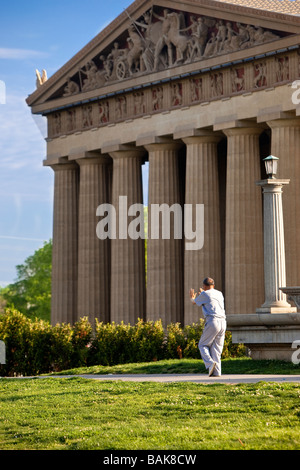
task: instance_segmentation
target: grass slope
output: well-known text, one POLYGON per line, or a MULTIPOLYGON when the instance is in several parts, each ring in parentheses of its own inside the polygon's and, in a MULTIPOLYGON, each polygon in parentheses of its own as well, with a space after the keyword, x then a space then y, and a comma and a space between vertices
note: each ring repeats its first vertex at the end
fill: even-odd
POLYGON ((156 449, 179 450, 242 450, 300 449, 300 384, 284 383, 267 383, 232 385, 202 385, 190 383, 144 383, 97 381, 80 378, 51 378, 45 379, 0 379, 0 450, 99 450, 103 449, 142 450, 156 449))
MULTIPOLYGON (((164 360, 156 362, 146 363, 124 364, 113 366, 97 366, 76 368, 57 373, 54 375, 79 374, 154 374, 152 373, 161 374, 186 374, 190 373, 195 374, 202 374, 207 373, 202 360, 192 359, 175 360, 164 360)), ((246 357, 231 359, 222 359, 222 374, 300 374, 300 365, 295 365, 290 362, 266 360, 256 361, 246 357)))
MULTIPOLYGON (((205 450, 300 450, 300 383, 266 383, 229 385, 219 384, 121 382, 88 380, 83 378, 54 378, 0 379, 0 450, 205 450)), ((100 366, 87 369, 76 369, 75 373, 154 373, 203 373, 204 369, 202 361, 187 360, 165 361, 148 364, 134 364, 104 368, 100 366)), ((223 360, 223 373, 252 373, 291 374, 299 373, 299 366, 275 361, 255 361, 244 359, 223 360)))

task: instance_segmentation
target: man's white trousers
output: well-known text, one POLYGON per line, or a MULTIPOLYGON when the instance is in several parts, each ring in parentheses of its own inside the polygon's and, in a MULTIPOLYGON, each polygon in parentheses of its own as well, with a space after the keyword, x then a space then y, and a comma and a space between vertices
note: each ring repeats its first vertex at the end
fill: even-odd
POLYGON ((216 365, 213 375, 221 375, 221 355, 223 350, 225 337, 226 328, 227 324, 225 319, 221 318, 211 317, 207 317, 203 332, 198 345, 202 359, 203 359, 205 366, 208 370, 212 366, 215 361, 216 365))

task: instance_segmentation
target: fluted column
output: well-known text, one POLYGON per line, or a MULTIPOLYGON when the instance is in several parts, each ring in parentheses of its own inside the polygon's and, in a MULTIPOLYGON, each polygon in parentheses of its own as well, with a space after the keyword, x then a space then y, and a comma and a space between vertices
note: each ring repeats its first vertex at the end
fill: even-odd
POLYGON ((73 324, 77 318, 77 285, 78 263, 78 165, 74 163, 52 165, 55 174, 54 195, 53 244, 52 267, 52 295, 51 318, 52 324, 64 322, 73 324))
POLYGON ((285 233, 286 273, 286 280, 287 286, 292 286, 299 285, 300 281, 300 117, 293 119, 284 119, 268 122, 268 124, 271 128, 271 154, 280 157, 277 177, 280 179, 290 179, 290 184, 283 198, 283 213, 285 233))
POLYGON ((264 297, 263 248, 262 205, 262 197, 256 186, 255 182, 261 179, 260 167, 259 137, 261 129, 253 127, 241 127, 224 131, 228 139, 226 198, 226 229, 225 280, 226 309, 228 314, 240 314, 253 313, 263 301, 264 297))
POLYGON ((257 309, 257 313, 285 313, 297 310, 292 308, 286 300, 286 295, 279 289, 286 286, 285 242, 282 203, 282 190, 283 186, 289 184, 289 180, 281 180, 274 178, 263 180, 255 183, 263 188, 264 206, 264 250, 265 290, 265 301, 263 305, 257 309))
MULTIPOLYGON (((182 237, 177 239, 174 235, 174 220, 168 210, 175 204, 181 205, 180 192, 180 182, 178 164, 178 151, 180 147, 175 143, 156 143, 145 146, 149 153, 149 186, 148 219, 147 266, 147 290, 146 313, 148 321, 161 319, 165 327, 172 322, 183 322, 183 252, 182 237), (161 204, 166 204, 164 214, 167 225, 167 220, 171 220, 170 227, 170 235, 164 234, 168 238, 163 238, 162 227, 164 217, 160 217, 160 225, 157 218, 154 221, 154 209, 157 210, 161 204)), ((178 210, 177 215, 181 216, 178 210)))
MULTIPOLYGON (((139 212, 134 215, 128 216, 128 209, 134 204, 143 204, 142 178, 141 166, 143 153, 135 148, 131 150, 122 150, 110 153, 113 159, 112 205, 116 210, 116 238, 111 240, 111 321, 118 323, 122 322, 134 324, 138 318, 144 318, 145 314, 145 245, 144 234, 136 239, 132 238, 128 232, 128 228, 131 223, 139 217, 139 212)), ((143 232, 143 228, 141 225, 140 229, 141 235, 143 232)))
POLYGON ((196 225, 196 205, 200 204, 204 205, 204 239, 204 245, 201 249, 193 250, 185 250, 184 257, 184 324, 190 324, 199 320, 199 310, 190 302, 189 293, 189 288, 193 287, 195 290, 202 286, 202 282, 205 277, 212 277, 215 281, 217 289, 222 290, 222 271, 221 248, 219 192, 217 145, 220 139, 217 133, 207 133, 202 136, 189 137, 183 139, 186 145, 186 188, 185 205, 192 204, 193 215, 192 220, 194 229, 196 227, 199 237, 201 228, 199 224, 203 222, 198 221, 198 227, 196 225))
POLYGON ((80 167, 80 186, 79 209, 78 236, 78 319, 84 316, 88 316, 90 322, 93 324, 96 318, 101 321, 105 322, 109 322, 110 318, 110 241, 108 238, 104 239, 98 239, 96 232, 97 219, 96 216, 96 210, 99 205, 108 203, 108 166, 110 159, 103 156, 87 158, 77 160, 80 167))

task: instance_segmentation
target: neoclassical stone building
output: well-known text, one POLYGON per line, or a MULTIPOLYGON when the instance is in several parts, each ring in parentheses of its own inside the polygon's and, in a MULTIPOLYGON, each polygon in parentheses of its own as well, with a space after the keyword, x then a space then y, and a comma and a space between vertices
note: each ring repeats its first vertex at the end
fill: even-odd
MULTIPOLYGON (((33 113, 45 115, 48 121, 47 154, 44 165, 53 168, 55 178, 53 244, 52 322, 73 322, 83 316, 109 321, 134 323, 139 318, 188 324, 198 321, 200 311, 190 303, 188 292, 190 287, 198 288, 207 274, 215 279, 217 287, 224 292, 228 317, 254 314, 264 301, 263 192, 255 183, 266 177, 262 159, 272 154, 280 158, 278 178, 291 179, 283 194, 287 286, 300 285, 300 111, 296 80, 300 80, 300 1, 278 0, 137 0, 47 81, 38 84, 37 90, 29 96, 27 102, 33 113), (145 270, 145 244, 143 238, 99 239, 95 231, 98 223, 97 206, 108 203, 115 207, 118 221, 120 196, 126 196, 128 206, 143 203, 142 167, 147 161, 149 165, 149 208, 154 204, 181 205, 204 204, 204 247, 198 250, 185 250, 185 238, 176 238, 171 228, 171 239, 147 239, 147 270, 145 270)), ((287 321, 286 329, 300 336, 298 315, 287 321)), ((286 338, 274 341, 290 347, 291 340, 286 338)), ((261 319, 254 326, 271 331, 261 319)))

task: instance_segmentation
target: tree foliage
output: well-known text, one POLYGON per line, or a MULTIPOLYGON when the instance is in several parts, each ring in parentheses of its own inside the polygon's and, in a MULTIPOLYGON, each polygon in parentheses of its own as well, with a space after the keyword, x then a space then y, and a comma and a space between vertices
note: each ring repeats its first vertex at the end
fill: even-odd
POLYGON ((16 266, 17 274, 17 278, 15 282, 0 290, 0 295, 6 308, 14 308, 28 317, 32 319, 38 318, 44 320, 50 320, 51 302, 51 280, 52 258, 52 240, 44 243, 43 247, 35 251, 34 254, 28 257, 23 264, 16 266))

